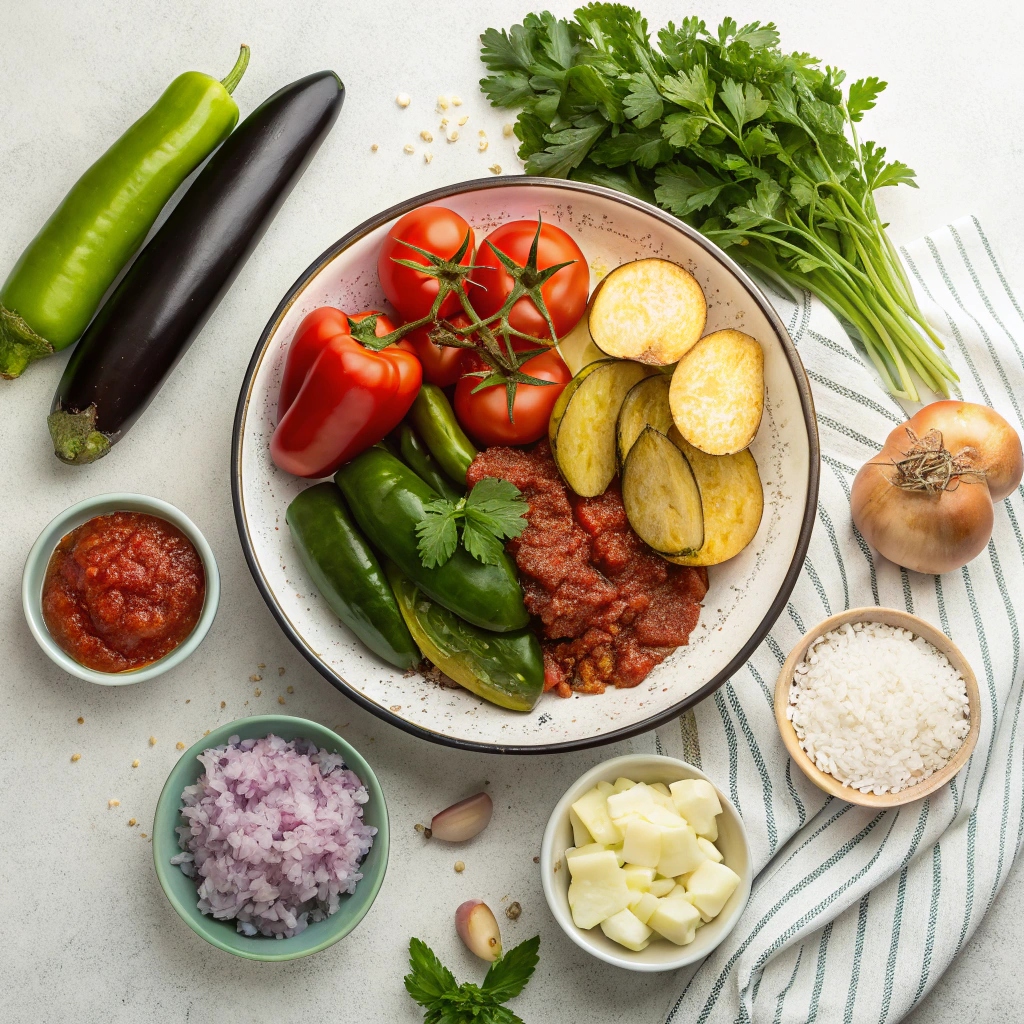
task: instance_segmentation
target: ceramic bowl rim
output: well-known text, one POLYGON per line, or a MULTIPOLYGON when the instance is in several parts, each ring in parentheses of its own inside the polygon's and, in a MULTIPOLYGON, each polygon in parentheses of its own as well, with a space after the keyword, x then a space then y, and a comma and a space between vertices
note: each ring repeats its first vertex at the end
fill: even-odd
POLYGON ((194 522, 177 507, 159 498, 132 492, 108 492, 87 498, 70 506, 50 520, 38 536, 27 556, 22 576, 22 606, 29 629, 40 647, 57 666, 72 675, 92 683, 108 686, 124 686, 147 681, 179 665, 195 651, 205 638, 217 613, 220 597, 220 579, 218 566, 211 546, 194 522), (206 592, 200 617, 190 634, 176 647, 163 657, 137 670, 123 673, 108 673, 82 666, 56 644, 42 620, 41 587, 48 562, 60 539, 73 529, 97 515, 109 514, 115 511, 142 511, 163 519, 180 529, 194 545, 202 561, 206 578, 206 592))
POLYGON ((239 719, 216 728, 182 753, 169 772, 154 810, 152 841, 154 869, 162 891, 174 910, 194 933, 215 947, 240 958, 269 962, 290 961, 312 955, 333 945, 351 933, 363 920, 378 896, 387 871, 390 851, 390 821, 384 791, 372 767, 357 749, 332 729, 312 720, 295 716, 269 714, 239 719), (266 939, 269 952, 263 953, 233 947, 209 930, 208 919, 194 906, 184 907, 169 885, 170 872, 181 872, 176 866, 163 863, 159 857, 160 847, 156 831, 168 803, 180 804, 181 790, 171 782, 179 776, 178 768, 194 759, 208 747, 222 744, 243 725, 247 730, 257 725, 266 735, 279 729, 282 722, 288 722, 287 729, 299 735, 310 728, 329 737, 335 745, 333 752, 340 753, 365 786, 380 800, 383 816, 373 843, 383 846, 382 860, 376 877, 370 880, 363 878, 358 885, 369 882, 369 899, 361 913, 330 932, 324 940, 312 948, 297 952, 287 950, 289 939, 278 940, 266 939))
POLYGON ((790 652, 777 677, 773 703, 777 727, 788 754, 807 779, 827 794, 855 805, 881 809, 898 807, 924 799, 946 785, 965 765, 973 752, 980 734, 982 711, 979 688, 973 668, 954 642, 932 623, 909 612, 880 606, 865 606, 847 610, 828 617, 806 632, 790 652), (964 676, 971 716, 969 733, 961 746, 946 765, 922 782, 893 794, 864 793, 843 785, 831 776, 820 771, 801 747, 794 728, 786 715, 790 687, 797 663, 802 660, 812 641, 844 624, 866 621, 903 626, 922 637, 945 654, 950 662, 964 676))
POLYGON ((660 754, 627 754, 601 762, 587 771, 568 787, 552 811, 544 832, 541 855, 542 886, 549 909, 562 930, 575 944, 593 956, 611 965, 638 972, 652 973, 676 970, 706 958, 731 933, 748 903, 753 879, 752 854, 748 835, 740 813, 724 792, 700 769, 686 761, 660 754), (746 870, 741 878, 742 898, 727 916, 720 916, 704 927, 719 927, 721 933, 714 945, 707 949, 694 950, 687 946, 679 947, 680 953, 676 959, 662 964, 647 964, 631 960, 629 950, 614 954, 592 943, 587 932, 579 928, 555 901, 555 872, 547 870, 552 861, 556 831, 567 819, 571 803, 614 766, 615 774, 629 776, 629 766, 641 761, 648 762, 653 760, 678 767, 690 777, 706 780, 715 788, 725 812, 733 818, 738 827, 746 853, 746 870))
POLYGON ((604 187, 587 183, 525 175, 509 175, 498 178, 473 179, 434 189, 398 203, 363 221, 322 253, 289 288, 261 334, 242 380, 232 430, 231 489, 236 526, 247 566, 260 593, 285 635, 302 655, 331 684, 370 713, 412 735, 458 749, 501 754, 554 754, 612 744, 651 730, 675 718, 713 693, 743 666, 764 639, 784 609, 803 567, 816 516, 820 470, 820 447, 814 405, 808 377, 788 331, 761 289, 738 264, 714 243, 672 215, 644 201, 604 187), (770 323, 786 357, 797 390, 808 443, 808 473, 805 505, 795 551, 777 594, 749 638, 730 661, 705 684, 670 707, 633 724, 597 735, 543 744, 503 744, 456 737, 413 723, 371 700, 318 657, 301 638, 278 603, 260 567, 248 529, 241 486, 242 433, 257 372, 280 323, 310 280, 327 264, 368 233, 418 207, 467 193, 513 187, 541 187, 606 199, 644 213, 687 237, 735 278, 770 323))

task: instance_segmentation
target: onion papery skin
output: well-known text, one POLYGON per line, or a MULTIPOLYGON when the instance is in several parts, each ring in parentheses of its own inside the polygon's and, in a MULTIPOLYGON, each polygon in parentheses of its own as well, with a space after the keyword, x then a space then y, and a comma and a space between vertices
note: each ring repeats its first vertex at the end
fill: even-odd
MULTIPOLYGON (((907 457, 914 447, 916 438, 907 432, 913 420, 891 432, 878 456, 861 467, 852 485, 851 502, 853 522, 869 545, 891 561, 908 569, 927 574, 942 574, 959 568, 977 556, 987 546, 994 524, 993 502, 985 476, 979 473, 954 477, 948 489, 928 490, 905 489, 894 482, 899 475, 895 464, 907 457)), ((974 464, 979 461, 971 451, 968 461, 974 464)))
POLYGON ((1001 501, 1018 488, 1024 475, 1024 454, 1019 434, 1000 414, 987 406, 954 400, 945 400, 932 403, 919 410, 906 424, 895 431, 901 444, 906 442, 905 427, 910 427, 920 438, 934 428, 942 434, 945 447, 954 453, 965 447, 973 447, 978 453, 977 464, 984 472, 989 491, 993 502, 1001 501))

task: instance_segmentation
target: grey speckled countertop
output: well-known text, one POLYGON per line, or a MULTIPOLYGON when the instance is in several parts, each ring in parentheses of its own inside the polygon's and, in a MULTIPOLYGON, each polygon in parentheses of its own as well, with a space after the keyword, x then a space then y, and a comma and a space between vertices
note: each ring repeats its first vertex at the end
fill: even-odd
MULTIPOLYGON (((353 707, 298 656, 277 628, 245 569, 228 494, 230 433, 238 386, 255 341, 283 292, 316 255, 361 219, 401 199, 444 183, 484 175, 491 163, 517 171, 512 141, 501 137, 502 116, 487 109, 478 93, 477 33, 489 25, 507 26, 535 5, 519 0, 474 5, 443 0, 256 0, 210 3, 193 0, 0 0, 0 273, 5 272, 78 175, 182 70, 227 74, 242 41, 252 45, 252 63, 236 95, 244 114, 283 84, 326 66, 338 70, 349 90, 340 121, 212 320, 142 421, 109 458, 84 470, 59 465, 49 451, 45 417, 64 359, 55 358, 0 389, 0 929, 4 954, 2 1017, 13 1024, 320 1020, 414 1022, 421 1018, 401 986, 408 936, 426 938, 463 979, 482 973, 453 935, 451 912, 467 896, 522 903, 523 917, 505 927, 507 943, 541 932, 542 960, 536 978, 514 1008, 529 1024, 659 1024, 679 982, 672 975, 635 976, 604 967, 564 939, 546 910, 534 864, 547 814, 567 783, 594 763, 627 747, 560 757, 500 758, 452 751, 410 738, 353 707), (149 844, 127 818, 148 824, 179 740, 189 745, 215 724, 276 705, 285 694, 288 711, 340 726, 375 767, 388 794, 394 839, 388 879, 368 917, 349 939, 317 957, 282 965, 243 962, 206 946, 178 920, 156 885, 149 844), (172 501, 196 521, 215 549, 224 580, 220 613, 206 642, 184 666, 152 683, 117 689, 96 687, 61 674, 39 651, 25 626, 18 597, 22 562, 37 533, 57 512, 87 495, 114 490, 140 490, 172 501), (455 853, 422 841, 411 826, 486 779, 497 803, 495 822, 462 857, 467 871, 454 874, 455 853), (435 97, 459 92, 471 121, 458 143, 435 142, 433 163, 425 165, 417 132, 436 125, 435 97), (476 153, 476 127, 488 128, 490 150, 476 153), (413 98, 404 112, 393 103, 399 90, 413 98)), ((998 245, 1011 280, 1024 280, 1024 201, 1019 181, 1023 95, 1018 73, 1024 9, 990 0, 965 8, 948 0, 868 0, 846 6, 801 0, 709 0, 698 5, 646 0, 643 8, 653 26, 690 13, 776 21, 787 48, 813 51, 857 77, 873 73, 892 83, 865 129, 918 171, 921 190, 888 190, 880 201, 898 243, 970 211, 978 215, 998 245)), ((915 1024, 1010 1021, 1024 996, 1024 972, 1019 970, 1024 883, 1017 867, 973 940, 912 1018, 915 1024)))

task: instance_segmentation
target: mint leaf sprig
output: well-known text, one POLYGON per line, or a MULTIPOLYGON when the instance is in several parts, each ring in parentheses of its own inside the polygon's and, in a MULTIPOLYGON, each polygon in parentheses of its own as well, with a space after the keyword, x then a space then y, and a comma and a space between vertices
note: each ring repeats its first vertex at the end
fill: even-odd
POLYGON ((539 935, 519 944, 490 965, 482 986, 467 982, 459 984, 450 970, 444 966, 426 943, 415 937, 410 940, 410 972, 403 980, 412 999, 425 1009, 424 1024, 523 1024, 520 1017, 503 1005, 520 994, 530 979, 539 960, 539 935))
POLYGON ((518 488, 506 480, 489 477, 479 480, 468 495, 454 502, 444 498, 436 499, 425 506, 426 517, 417 524, 418 552, 425 568, 434 568, 448 562, 458 545, 460 522, 462 527, 462 542, 468 553, 483 564, 499 564, 504 550, 503 541, 517 537, 526 529, 528 505, 518 488))

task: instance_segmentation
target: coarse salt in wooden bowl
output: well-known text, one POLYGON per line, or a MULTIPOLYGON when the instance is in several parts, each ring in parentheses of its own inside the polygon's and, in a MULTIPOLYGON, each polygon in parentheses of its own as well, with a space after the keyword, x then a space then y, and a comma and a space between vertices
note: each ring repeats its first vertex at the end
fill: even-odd
POLYGON ((790 653, 780 672, 776 685, 774 699, 775 716, 782 739, 790 756, 806 777, 826 793, 857 805, 876 808, 891 808, 919 800, 937 791, 949 782, 966 763, 974 749, 980 732, 981 707, 977 679, 966 658, 947 636, 923 619, 903 611, 870 606, 848 610, 826 619, 807 632, 790 653), (894 793, 877 794, 864 792, 842 783, 831 775, 818 769, 803 748, 787 712, 795 670, 814 641, 847 623, 877 623, 905 629, 925 640, 946 657, 952 666, 961 673, 966 686, 970 718, 969 731, 961 746, 946 765, 921 782, 894 793))

